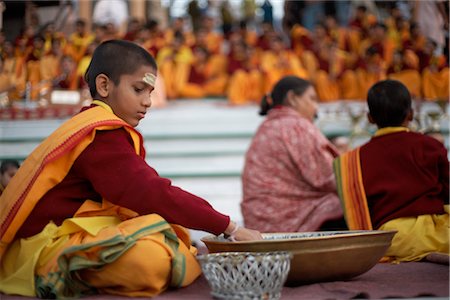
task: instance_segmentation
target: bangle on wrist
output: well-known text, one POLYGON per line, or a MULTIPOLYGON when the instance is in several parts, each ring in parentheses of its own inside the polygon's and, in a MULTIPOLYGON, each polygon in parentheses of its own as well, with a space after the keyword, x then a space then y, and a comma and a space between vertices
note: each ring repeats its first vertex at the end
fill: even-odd
POLYGON ((228 235, 232 237, 235 235, 233 234, 237 234, 236 233, 240 227, 235 223, 235 227, 228 235))
POLYGON ((225 236, 230 236, 236 233, 238 229, 239 226, 233 221, 230 221, 230 222, 227 228, 224 233, 225 236), (232 227, 232 230, 231 230, 228 228, 232 227))
POLYGON ((225 237, 234 242, 235 240, 236 242, 235 235, 239 229, 240 228, 235 222, 231 222, 234 224, 234 228, 228 233, 224 233, 225 235, 225 237))

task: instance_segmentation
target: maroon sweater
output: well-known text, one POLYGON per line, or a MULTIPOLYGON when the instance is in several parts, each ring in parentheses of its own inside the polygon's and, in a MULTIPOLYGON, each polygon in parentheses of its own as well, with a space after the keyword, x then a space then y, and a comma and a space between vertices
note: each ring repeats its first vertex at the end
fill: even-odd
POLYGON ((443 205, 449 203, 449 164, 446 148, 438 141, 430 137, 421 134, 409 132, 399 132, 372 138, 370 142, 361 147, 360 153, 363 181, 373 225, 377 228, 388 221, 396 218, 422 215, 427 214, 440 214, 444 213, 443 205))
POLYGON ((156 213, 160 215, 169 222, 181 225, 188 228, 206 231, 215 234, 220 234, 225 230, 229 223, 230 218, 214 210, 208 202, 177 187, 171 185, 171 181, 162 177, 139 156, 135 152, 130 135, 123 129, 98 131, 93 142, 81 153, 65 178, 53 188, 46 193, 33 210, 16 235, 17 238, 28 237, 38 233, 51 221, 59 225, 67 218, 71 218, 85 200, 88 199, 100 202, 103 198, 113 203, 130 209, 142 215, 156 213))

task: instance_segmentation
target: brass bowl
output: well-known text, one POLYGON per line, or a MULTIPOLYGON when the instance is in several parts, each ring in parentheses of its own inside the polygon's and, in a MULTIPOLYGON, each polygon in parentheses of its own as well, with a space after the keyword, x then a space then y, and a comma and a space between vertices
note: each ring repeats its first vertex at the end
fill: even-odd
POLYGON ((291 233, 269 233, 263 234, 263 240, 257 241, 233 242, 221 236, 207 236, 201 239, 206 245, 210 253, 225 252, 259 252, 290 251, 293 255, 291 266, 287 281, 287 285, 327 281, 346 280, 362 274, 371 269, 383 256, 390 245, 396 231, 387 231, 372 230, 368 231, 338 231, 291 233))

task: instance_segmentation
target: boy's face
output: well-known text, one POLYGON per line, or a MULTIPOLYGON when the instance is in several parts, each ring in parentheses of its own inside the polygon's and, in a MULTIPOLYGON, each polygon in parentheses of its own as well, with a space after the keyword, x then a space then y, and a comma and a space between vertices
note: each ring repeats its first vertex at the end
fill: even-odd
POLYGON ((140 120, 144 118, 147 111, 150 107, 152 103, 151 100, 151 93, 154 89, 154 87, 148 84, 144 79, 149 73, 154 75, 156 77, 156 70, 150 66, 142 66, 132 74, 125 74, 120 77, 120 81, 118 85, 115 85, 110 79, 109 84, 109 89, 105 102, 110 105, 115 114, 133 127, 135 127, 139 124, 140 120))

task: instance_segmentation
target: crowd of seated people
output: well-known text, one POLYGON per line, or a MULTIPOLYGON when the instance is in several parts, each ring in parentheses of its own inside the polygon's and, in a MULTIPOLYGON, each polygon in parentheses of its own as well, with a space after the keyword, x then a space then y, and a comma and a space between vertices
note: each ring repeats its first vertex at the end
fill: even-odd
POLYGON ((3 79, 0 85, 0 93, 6 93, 10 101, 20 100, 26 98, 33 100, 39 99, 53 89, 74 90, 81 90, 87 88, 83 77, 91 58, 93 51, 98 44, 94 34, 90 33, 84 21, 80 20, 75 23, 75 31, 68 37, 55 30, 54 23, 48 23, 38 32, 31 26, 26 26, 13 41, 6 40, 3 32, 0 41, 1 52, 0 75, 3 79))
POLYGON ((151 20, 144 24, 135 19, 130 19, 127 32, 119 34, 113 24, 96 26, 91 31, 83 20, 77 20, 72 35, 66 36, 56 30, 54 24, 50 22, 37 32, 35 28, 28 25, 14 41, 6 40, 3 33, 0 39, 1 60, 0 65, 0 93, 7 93, 10 101, 27 98, 34 100, 39 99, 51 89, 83 90, 87 88, 83 77, 91 58, 92 52, 99 43, 111 39, 126 39, 141 45, 155 57, 159 67, 160 87, 167 99, 215 97, 226 97, 231 104, 259 103, 263 95, 268 93, 279 79, 287 75, 293 75, 309 80, 316 88, 320 101, 325 102, 341 100, 364 100, 368 90, 375 82, 385 79, 396 79, 406 85, 414 98, 432 100, 449 98, 449 70, 447 56, 436 54, 436 43, 426 37, 412 20, 406 20, 394 8, 386 19, 378 19, 363 7, 358 7, 345 27, 338 25, 334 16, 328 16, 319 22, 311 32, 298 23, 289 28, 288 34, 276 31, 270 22, 257 25, 258 31, 247 28, 245 21, 236 22, 225 35, 218 30, 220 21, 208 15, 204 16, 195 32, 190 30, 189 19, 183 17, 175 18, 169 28, 161 28, 157 21, 151 20))

